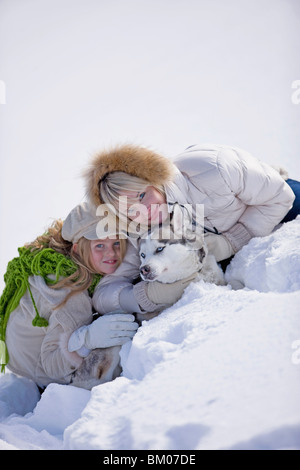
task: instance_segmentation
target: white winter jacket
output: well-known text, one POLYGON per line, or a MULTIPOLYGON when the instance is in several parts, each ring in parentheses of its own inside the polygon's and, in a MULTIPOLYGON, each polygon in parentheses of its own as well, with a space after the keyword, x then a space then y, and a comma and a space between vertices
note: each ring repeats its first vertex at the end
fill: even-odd
MULTIPOLYGON (((196 145, 189 148, 172 161, 141 148, 127 146, 110 152, 97 155, 91 165, 88 181, 88 193, 95 204, 101 203, 99 192, 99 181, 108 171, 126 171, 141 177, 152 183, 161 181, 164 186, 168 203, 193 204, 204 204, 205 227, 222 233, 228 239, 236 253, 254 237, 265 236, 271 233, 275 227, 285 216, 292 207, 295 198, 294 193, 278 172, 268 165, 257 159, 244 150, 222 145, 196 145)), ((129 248, 124 260, 114 274, 106 276, 102 279, 94 293, 93 302, 95 309, 103 313, 119 309, 139 311, 154 308, 145 297, 145 290, 132 286, 132 280, 139 275, 139 259, 135 240, 129 239, 129 248)))
POLYGON ((41 386, 46 386, 52 382, 63 384, 69 384, 75 370, 79 368, 83 360, 77 353, 68 351, 68 341, 72 333, 78 328, 92 322, 92 303, 87 291, 75 294, 62 306, 56 309, 53 308, 61 303, 69 292, 68 288, 54 289, 48 287, 41 276, 30 276, 28 280, 36 305, 41 316, 49 321, 49 327, 36 327, 31 324, 36 314, 31 297, 27 289, 17 308, 10 313, 6 331, 6 343, 9 355, 9 361, 6 367, 16 374, 28 377, 41 386))

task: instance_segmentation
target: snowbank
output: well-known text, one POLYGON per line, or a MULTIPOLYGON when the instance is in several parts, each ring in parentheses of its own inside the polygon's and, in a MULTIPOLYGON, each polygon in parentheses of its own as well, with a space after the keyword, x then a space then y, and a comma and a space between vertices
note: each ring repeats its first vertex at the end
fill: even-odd
POLYGON ((121 358, 124 371, 123 376, 110 383, 96 387, 90 392, 72 387, 53 384, 48 387, 35 406, 38 397, 33 394, 31 404, 27 403, 12 412, 15 397, 32 389, 32 383, 20 382, 20 378, 3 376, 0 382, 0 404, 7 390, 7 382, 11 380, 11 390, 7 412, 2 414, 0 426, 0 449, 7 449, 165 449, 169 450, 220 449, 300 449, 300 408, 299 397, 300 375, 300 320, 299 316, 300 294, 299 271, 300 249, 300 219, 284 226, 269 237, 254 240, 237 255, 229 271, 230 275, 245 283, 246 289, 235 291, 229 286, 221 287, 198 282, 189 286, 181 300, 150 322, 144 322, 132 342, 122 347, 121 358))
POLYGON ((136 336, 129 351, 122 351, 126 377, 93 390, 91 398, 80 419, 65 431, 65 447, 71 449, 187 449, 247 447, 273 448, 296 445, 297 441, 292 432, 294 428, 300 438, 300 418, 299 393, 300 369, 292 364, 292 342, 300 336, 298 309, 300 293, 289 295, 258 294, 254 292, 238 292, 199 283, 190 286, 181 302, 158 318, 143 326, 136 336), (283 440, 286 433, 290 439, 283 440))
POLYGON ((246 286, 250 289, 255 289, 261 292, 292 292, 300 289, 300 215, 296 220, 284 225, 269 236, 264 238, 256 238, 251 240, 248 245, 243 248, 233 260, 226 273, 226 281, 235 285, 237 281, 242 287, 246 286))
MULTIPOLYGON (((0 424, 0 450, 2 441, 2 449, 5 449, 5 442, 8 443, 18 449, 26 450, 49 449, 51 450, 63 448, 63 434, 65 429, 79 418, 90 398, 90 392, 82 389, 55 384, 50 384, 42 395, 40 400, 35 402, 35 408, 31 412, 27 412, 30 405, 23 402, 23 410, 15 410, 15 413, 3 420, 0 424)), ((36 397, 37 389, 35 385, 31 381, 21 382, 21 378, 8 373, 7 377, 11 377, 11 384, 10 397, 7 396, 7 401, 11 407, 11 402, 22 395, 32 393, 33 397, 31 403, 36 397), (34 391, 32 386, 36 388, 34 391)), ((0 388, 0 396, 6 377, 1 377, 0 388)))
POLYGON ((1 376, 0 397, 0 420, 14 413, 23 415, 33 410, 40 398, 40 394, 37 387, 34 382, 24 377, 17 377, 13 374, 9 374, 1 376))

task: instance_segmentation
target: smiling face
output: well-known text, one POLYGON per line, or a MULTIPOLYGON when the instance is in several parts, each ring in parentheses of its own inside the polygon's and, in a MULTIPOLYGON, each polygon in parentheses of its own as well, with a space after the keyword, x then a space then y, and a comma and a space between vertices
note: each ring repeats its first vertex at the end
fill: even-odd
POLYGON ((132 193, 127 194, 129 206, 128 211, 128 218, 138 223, 146 224, 147 225, 163 223, 166 219, 168 215, 168 210, 165 196, 152 186, 147 186, 144 191, 136 194, 132 193), (139 201, 134 203, 130 204, 130 199, 139 201))
POLYGON ((119 265, 121 260, 120 249, 120 241, 117 239, 111 239, 108 238, 100 240, 95 240, 91 241, 90 250, 91 250, 90 259, 95 271, 101 274, 112 274, 116 270, 119 265))

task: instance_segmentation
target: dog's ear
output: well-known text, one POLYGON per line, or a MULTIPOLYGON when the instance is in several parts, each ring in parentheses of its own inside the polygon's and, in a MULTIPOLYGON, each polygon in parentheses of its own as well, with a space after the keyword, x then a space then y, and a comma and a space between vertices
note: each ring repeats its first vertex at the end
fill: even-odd
POLYGON ((188 204, 184 205, 174 204, 172 223, 175 238, 179 239, 183 239, 192 246, 193 249, 198 249, 202 247, 204 243, 204 235, 203 228, 195 224, 193 220, 192 209, 192 205, 188 204))
POLYGON ((171 223, 173 228, 174 233, 176 238, 180 239, 187 238, 187 234, 192 232, 192 216, 191 211, 189 205, 184 206, 176 203, 173 207, 173 214, 171 223))
POLYGON ((151 228, 147 228, 149 229, 145 230, 142 232, 140 234, 136 239, 137 241, 137 245, 140 246, 143 240, 147 239, 151 233, 151 228))
POLYGON ((208 253, 208 251, 205 245, 204 245, 199 249, 198 253, 200 262, 203 263, 204 260, 208 253))

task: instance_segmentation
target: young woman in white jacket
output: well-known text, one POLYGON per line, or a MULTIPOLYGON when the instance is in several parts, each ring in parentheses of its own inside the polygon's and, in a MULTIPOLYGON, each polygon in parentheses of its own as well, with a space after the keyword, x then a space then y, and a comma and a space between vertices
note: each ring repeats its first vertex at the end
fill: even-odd
MULTIPOLYGON (((121 217, 127 216, 129 221, 135 218, 133 208, 136 203, 143 204, 147 208, 148 220, 143 221, 148 225, 162 222, 175 203, 197 205, 204 204, 204 223, 205 239, 210 252, 214 254, 218 262, 229 259, 254 237, 267 236, 293 210, 293 218, 299 213, 299 198, 294 206, 295 194, 280 172, 243 150, 223 145, 195 145, 189 148, 172 161, 144 147, 126 145, 96 154, 86 172, 87 195, 95 205, 104 204, 111 204, 121 217), (128 203, 126 207, 120 205, 120 196, 126 196, 128 203)), ((171 305, 180 298, 186 286, 186 282, 165 285, 155 282, 141 281, 134 285, 132 281, 139 275, 139 260, 135 238, 129 237, 129 244, 126 257, 119 268, 100 282, 93 296, 93 302, 96 309, 103 312, 107 312, 119 309, 125 312, 154 312, 158 307, 171 305)))

